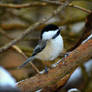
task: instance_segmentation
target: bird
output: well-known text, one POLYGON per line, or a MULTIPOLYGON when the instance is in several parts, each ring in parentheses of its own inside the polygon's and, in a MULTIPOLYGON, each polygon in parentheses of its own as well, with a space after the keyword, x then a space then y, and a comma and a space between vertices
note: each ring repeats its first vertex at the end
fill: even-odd
POLYGON ((35 59, 38 59, 44 61, 46 64, 49 60, 50 62, 57 58, 60 54, 61 53, 62 53, 64 48, 63 39, 60 33, 60 32, 62 28, 57 26, 58 25, 53 24, 49 24, 45 26, 42 30, 40 35, 40 39, 37 45, 34 49, 32 54, 23 64, 18 67, 21 68, 22 68, 28 63, 35 59))

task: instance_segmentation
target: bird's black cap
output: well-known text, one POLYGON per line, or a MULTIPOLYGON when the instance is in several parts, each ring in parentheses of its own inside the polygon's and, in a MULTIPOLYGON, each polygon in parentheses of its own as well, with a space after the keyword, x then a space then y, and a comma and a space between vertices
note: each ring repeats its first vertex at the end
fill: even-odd
POLYGON ((49 25, 45 26, 41 32, 41 37, 42 39, 42 34, 45 32, 51 31, 59 29, 57 25, 53 24, 47 24, 49 25))

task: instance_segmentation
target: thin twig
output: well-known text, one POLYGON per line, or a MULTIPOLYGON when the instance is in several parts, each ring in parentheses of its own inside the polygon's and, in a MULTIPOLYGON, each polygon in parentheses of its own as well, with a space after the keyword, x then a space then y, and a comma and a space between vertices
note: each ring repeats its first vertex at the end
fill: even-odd
POLYGON ((0 28, 0 33, 6 37, 7 38, 9 39, 7 40, 13 40, 13 38, 7 35, 6 32, 1 29, 0 28))
MULTIPOLYGON (((0 7, 13 8, 23 8, 36 7, 43 6, 43 7, 47 5, 50 6, 48 5, 52 6, 50 5, 56 5, 57 6, 63 4, 63 2, 55 1, 51 1, 43 0, 43 2, 35 2, 23 4, 0 4, 0 7)), ((70 4, 67 6, 79 9, 89 14, 90 13, 92 12, 92 11, 84 8, 77 5, 70 4)))
MULTIPOLYGON (((77 5, 70 4, 67 6, 72 7, 78 9, 87 13, 90 14, 92 11, 89 10, 84 8, 77 5)), ((63 3, 59 1, 54 1, 42 0, 45 1, 47 3, 49 3, 53 5, 56 4, 57 5, 61 5, 63 3)))
POLYGON ((65 3, 64 3, 55 10, 52 14, 52 15, 46 18, 44 18, 38 22, 37 22, 34 24, 29 26, 29 28, 28 28, 18 37, 7 44, 1 48, 0 49, 0 53, 3 51, 7 50, 9 48, 13 45, 15 44, 17 44, 15 43, 19 41, 27 35, 36 28, 42 24, 43 24, 49 20, 56 15, 61 11, 63 11, 63 9, 67 6, 69 6, 67 5, 73 1, 74 0, 66 0, 65 3))
POLYGON ((77 5, 70 4, 69 7, 73 7, 74 8, 79 9, 89 14, 92 12, 92 11, 89 10, 84 8, 77 5))
MULTIPOLYGON (((0 7, 11 8, 28 8, 34 6, 34 7, 37 6, 35 7, 40 6, 52 5, 49 3, 43 2, 39 3, 41 2, 31 2, 33 3, 20 4, 1 4, 0 2, 0 7)), ((52 3, 55 5, 57 4, 52 3)))

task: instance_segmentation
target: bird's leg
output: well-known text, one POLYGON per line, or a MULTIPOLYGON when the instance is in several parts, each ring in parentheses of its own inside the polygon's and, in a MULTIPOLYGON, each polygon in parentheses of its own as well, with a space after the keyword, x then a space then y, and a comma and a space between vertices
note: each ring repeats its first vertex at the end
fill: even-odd
POLYGON ((65 61, 66 56, 67 58, 71 52, 66 52, 63 58, 62 57, 63 64, 65 64, 64 59, 65 61))
POLYGON ((43 62, 43 63, 45 67, 45 73, 49 73, 48 72, 51 66, 51 61, 47 61, 43 62))
POLYGON ((45 67, 45 73, 48 73, 49 68, 46 66, 45 67))
POLYGON ((51 69, 52 68, 56 67, 62 60, 63 65, 64 63, 65 65, 64 59, 68 56, 70 56, 68 55, 72 52, 68 52, 66 53, 65 53, 64 57, 60 59, 55 63, 51 65, 51 69))
POLYGON ((65 59, 67 56, 70 56, 68 55, 72 52, 66 52, 64 56, 65 59))
POLYGON ((51 67, 52 68, 56 67, 61 61, 63 59, 59 59, 56 63, 52 64, 51 67))
POLYGON ((39 74, 43 74, 48 73, 49 68, 46 66, 45 67, 41 72, 40 70, 39 74))
POLYGON ((51 63, 48 61, 44 61, 46 62, 43 62, 44 67, 45 66, 44 70, 41 71, 40 74, 48 73, 49 69, 50 69, 51 63))

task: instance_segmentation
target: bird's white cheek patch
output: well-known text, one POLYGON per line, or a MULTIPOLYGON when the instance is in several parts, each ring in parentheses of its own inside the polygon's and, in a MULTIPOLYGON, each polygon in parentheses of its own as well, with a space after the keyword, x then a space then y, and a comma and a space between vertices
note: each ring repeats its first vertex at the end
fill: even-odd
POLYGON ((44 40, 48 40, 52 38, 57 32, 58 30, 54 31, 52 31, 44 32, 42 36, 43 41, 44 40))

